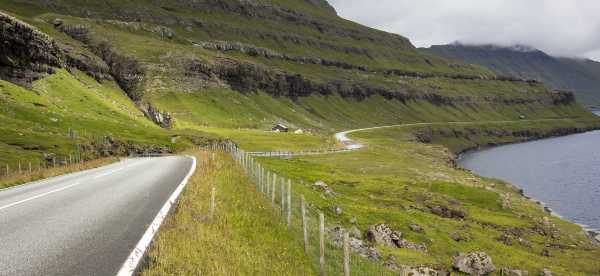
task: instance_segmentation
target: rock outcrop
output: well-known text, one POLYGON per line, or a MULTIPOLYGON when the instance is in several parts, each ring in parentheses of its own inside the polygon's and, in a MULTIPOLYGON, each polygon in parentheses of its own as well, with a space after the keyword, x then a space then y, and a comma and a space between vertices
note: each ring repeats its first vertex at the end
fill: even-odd
POLYGON ((395 231, 385 224, 378 224, 369 226, 365 233, 365 239, 369 242, 376 245, 381 245, 392 248, 403 248, 420 251, 426 252, 428 247, 424 246, 426 245, 413 243, 403 238, 401 232, 395 231))
POLYGON ((486 253, 482 252, 473 252, 466 254, 462 253, 455 257, 454 258, 454 268, 461 272, 466 273, 470 275, 477 275, 477 276, 490 274, 496 270, 496 267, 493 265, 492 260, 486 253))
POLYGON ((29 85, 31 82, 54 72, 54 68, 65 67, 64 55, 54 40, 30 25, 6 14, 0 12, 0 19, 1 31, 0 36, 2 43, 2 51, 0 54, 0 79, 7 80, 22 85, 29 85))
POLYGON ((173 127, 173 120, 171 114, 167 112, 162 112, 156 108, 152 105, 147 103, 148 104, 142 104, 141 106, 141 110, 147 118, 161 127, 169 129, 173 127))

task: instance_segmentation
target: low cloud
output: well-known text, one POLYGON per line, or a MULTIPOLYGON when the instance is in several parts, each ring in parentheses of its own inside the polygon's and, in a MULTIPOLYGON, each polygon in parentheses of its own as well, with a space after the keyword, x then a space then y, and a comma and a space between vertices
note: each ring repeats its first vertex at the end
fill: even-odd
POLYGON ((600 1, 595 0, 428 0, 329 0, 341 16, 368 26, 409 37, 416 46, 423 47, 460 41, 465 43, 480 44, 490 43, 502 45, 524 44, 540 49, 557 56, 586 57, 600 60, 600 1))

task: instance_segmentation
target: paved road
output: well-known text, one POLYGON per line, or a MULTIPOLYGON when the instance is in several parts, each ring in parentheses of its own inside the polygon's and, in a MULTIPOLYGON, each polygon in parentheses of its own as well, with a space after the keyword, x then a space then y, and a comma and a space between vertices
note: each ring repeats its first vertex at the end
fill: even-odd
POLYGON ((0 191, 0 275, 115 275, 119 270, 159 211, 190 171, 194 159, 184 157, 149 158, 130 159, 104 167, 32 183, 0 191))

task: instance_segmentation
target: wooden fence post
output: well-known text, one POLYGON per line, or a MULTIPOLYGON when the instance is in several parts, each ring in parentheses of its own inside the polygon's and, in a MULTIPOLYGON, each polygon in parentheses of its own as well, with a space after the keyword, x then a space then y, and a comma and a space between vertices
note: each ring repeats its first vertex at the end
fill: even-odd
POLYGON ((215 203, 216 195, 216 189, 217 188, 213 187, 211 193, 210 213, 210 217, 211 221, 213 219, 216 206, 216 201, 215 203))
POLYGON ((292 190, 291 181, 292 180, 288 179, 288 184, 287 211, 287 224, 288 228, 291 228, 291 224, 292 206, 292 190))
POLYGON ((53 157, 53 168, 56 168, 56 157, 53 157))
POLYGON ((304 248, 305 254, 309 255, 309 246, 308 233, 306 215, 306 211, 305 200, 304 195, 301 195, 301 208, 302 226, 303 232, 304 248))
POLYGON ((29 163, 29 172, 31 175, 32 171, 32 165, 30 161, 29 163))
POLYGON ((270 184, 271 177, 271 173, 272 172, 268 171, 266 173, 265 183, 266 187, 266 196, 268 200, 270 197, 271 192, 270 189, 271 185, 270 184))
POLYGON ((281 181, 281 202, 282 216, 286 215, 285 214, 285 180, 282 176, 281 181))
POLYGON ((344 276, 350 276, 350 268, 349 263, 350 257, 349 238, 349 233, 346 231, 344 234, 343 240, 344 260, 344 276))
POLYGON ((326 274, 325 269, 326 271, 325 264, 325 224, 324 215, 323 213, 319 213, 319 231, 320 251, 320 256, 319 260, 320 266, 320 274, 321 276, 325 276, 326 274))
POLYGON ((272 185, 271 198, 272 204, 275 205, 276 186, 277 178, 277 174, 275 173, 273 173, 272 185))
POLYGON ((9 172, 9 166, 10 165, 6 164, 6 176, 8 177, 10 173, 9 172))
POLYGON ((18 173, 21 174, 22 170, 21 166, 21 162, 19 160, 18 165, 18 173))

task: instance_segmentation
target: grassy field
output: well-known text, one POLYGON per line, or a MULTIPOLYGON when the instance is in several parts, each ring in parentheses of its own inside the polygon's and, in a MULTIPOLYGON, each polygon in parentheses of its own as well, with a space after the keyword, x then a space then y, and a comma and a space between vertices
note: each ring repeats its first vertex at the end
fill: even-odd
MULTIPOLYGON (((424 144, 417 141, 415 134, 418 129, 407 127, 401 127, 360 132, 350 135, 369 145, 364 149, 354 152, 321 156, 299 157, 287 160, 279 159, 261 159, 267 168, 305 185, 296 184, 295 188, 328 215, 328 219, 333 220, 346 227, 351 227, 351 219, 355 218, 360 229, 365 230, 370 224, 385 223, 402 232, 409 241, 426 244, 428 253, 405 249, 379 248, 384 254, 395 256, 398 263, 408 265, 431 264, 449 269, 453 255, 459 252, 484 251, 491 255, 497 268, 506 267, 524 269, 535 275, 544 268, 549 268, 555 273, 569 275, 591 275, 598 272, 600 266, 588 261, 600 257, 600 250, 590 244, 581 227, 550 216, 538 205, 521 196, 517 190, 509 184, 494 179, 484 179, 455 167, 453 162, 454 156, 444 143, 457 151, 493 140, 497 142, 502 140, 473 136, 471 141, 439 136, 434 139, 437 144, 424 144), (465 220, 442 218, 431 213, 430 205, 440 205, 464 211, 468 214, 465 220), (335 198, 327 198, 312 187, 312 183, 320 180, 325 182, 339 195, 335 198), (541 234, 533 230, 540 228, 559 233, 556 237, 541 234), (412 232, 408 224, 417 224, 425 229, 424 233, 412 232), (331 206, 338 206, 344 211, 340 216, 331 211, 331 206), (457 241, 451 237, 450 233, 458 233, 467 241, 457 241), (510 246, 498 240, 506 234, 512 242, 510 246), (547 248, 553 257, 542 257, 541 252, 547 248)), ((576 125, 573 121, 552 121, 533 124, 516 122, 493 125, 470 124, 429 126, 424 129, 457 129, 474 128, 504 130, 530 129, 540 131, 555 129, 561 125, 565 127, 576 125)), ((515 141, 518 137, 507 137, 502 142, 515 141)))
POLYGON ((140 275, 314 275, 311 264, 304 256, 301 244, 290 234, 279 216, 279 212, 255 190, 254 186, 230 157, 223 154, 217 154, 212 161, 210 153, 203 151, 195 154, 199 161, 197 172, 189 183, 179 202, 175 212, 164 224, 149 253, 149 265, 140 275), (209 218, 210 193, 213 186, 216 190, 216 209, 213 219, 209 218))

